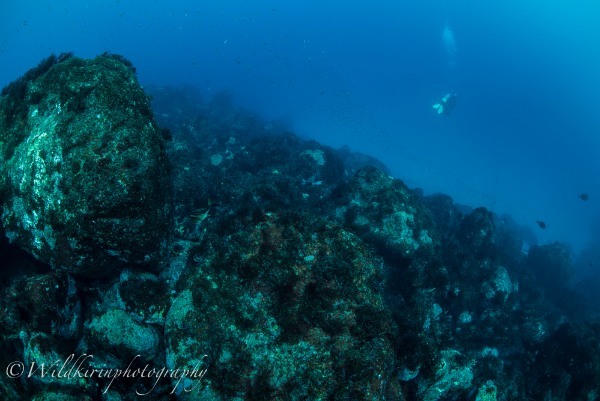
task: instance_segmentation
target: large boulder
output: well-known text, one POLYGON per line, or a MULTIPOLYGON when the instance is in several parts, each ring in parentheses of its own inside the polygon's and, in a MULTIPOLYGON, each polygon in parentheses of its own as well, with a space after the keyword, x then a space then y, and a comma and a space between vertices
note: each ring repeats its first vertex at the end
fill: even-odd
POLYGON ((41 261, 79 275, 98 276, 109 274, 123 266, 142 264, 157 267, 166 254, 171 222, 171 195, 169 166, 164 149, 164 140, 153 118, 148 98, 138 83, 132 65, 120 56, 105 54, 90 61, 65 55, 49 58, 1 91, 0 100, 0 201, 2 226, 9 240, 28 251, 41 261))

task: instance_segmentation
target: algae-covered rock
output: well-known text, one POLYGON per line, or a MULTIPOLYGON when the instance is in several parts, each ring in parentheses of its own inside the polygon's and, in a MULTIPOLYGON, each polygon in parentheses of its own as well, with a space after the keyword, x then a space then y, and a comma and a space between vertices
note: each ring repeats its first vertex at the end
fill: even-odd
POLYGON ((66 374, 67 369, 74 364, 81 363, 81 359, 77 360, 80 356, 73 354, 66 355, 61 348, 64 348, 61 343, 61 339, 38 332, 29 333, 21 332, 20 337, 24 347, 23 354, 23 360, 25 364, 25 369, 22 377, 27 377, 28 386, 42 389, 57 388, 73 392, 82 396, 87 393, 93 393, 95 389, 95 382, 89 378, 82 375, 70 375, 66 374))
POLYGON ((118 309, 112 309, 100 316, 95 317, 88 325, 88 342, 109 352, 113 352, 120 356, 135 357, 136 355, 145 360, 151 360, 156 354, 159 344, 159 336, 156 330, 152 327, 138 322, 125 312, 118 309))
POLYGON ((105 55, 89 60, 63 55, 49 58, 3 90, 0 99, 0 198, 2 224, 9 240, 55 268, 63 268, 70 272, 90 276, 107 274, 124 264, 157 264, 166 253, 171 211, 169 169, 160 132, 154 121, 147 96, 137 82, 132 65, 120 56, 105 55))
POLYGON ((346 205, 340 209, 339 214, 352 229, 360 233, 364 239, 375 244, 382 253, 397 257, 412 257, 416 252, 427 253, 431 251, 436 241, 431 229, 431 218, 415 193, 408 188, 402 181, 395 179, 373 167, 367 167, 358 172, 349 183, 346 199, 346 205))
POLYGON ((90 401, 93 399, 88 396, 75 395, 71 395, 68 393, 57 391, 41 391, 33 397, 31 401, 90 401))
POLYGON ((497 401, 497 388, 494 383, 490 380, 489 380, 481 386, 478 390, 476 398, 476 401, 497 401))
POLYGON ((435 378, 431 384, 423 388, 422 394, 418 398, 427 401, 435 401, 447 399, 462 399, 461 394, 471 387, 473 378, 472 366, 474 362, 464 358, 457 350, 442 350, 440 353, 440 361, 435 373, 435 378))
POLYGON ((14 302, 21 315, 21 321, 26 321, 29 330, 35 330, 44 331, 67 338, 73 338, 80 334, 81 326, 81 303, 76 290, 74 280, 64 272, 53 272, 29 277, 23 283, 19 282, 18 287, 22 288, 27 297, 17 297, 14 302))
POLYGON ((468 253, 481 258, 485 255, 489 255, 494 248, 494 234, 495 230, 492 215, 487 209, 481 207, 474 210, 463 219, 457 232, 456 236, 460 243, 464 248, 469 250, 468 253))
MULTIPOLYGON (((167 316, 165 331, 168 367, 192 369, 202 363, 207 372, 202 381, 204 391, 212 394, 213 399, 255 399, 259 393, 264 400, 336 399, 385 399, 397 384, 397 379, 393 373, 393 346, 389 338, 394 329, 385 307, 380 289, 383 281, 383 262, 365 247, 359 237, 334 224, 309 216, 302 218, 292 213, 262 215, 258 221, 251 221, 245 212, 239 211, 235 220, 212 218, 204 241, 190 255, 191 269, 180 281, 186 286, 174 302, 167 316), (227 231, 228 242, 223 241, 213 232, 227 231)), ((197 393, 182 394, 180 399, 196 399, 197 393)), ((200 386, 195 381, 189 381, 187 387, 200 386)))

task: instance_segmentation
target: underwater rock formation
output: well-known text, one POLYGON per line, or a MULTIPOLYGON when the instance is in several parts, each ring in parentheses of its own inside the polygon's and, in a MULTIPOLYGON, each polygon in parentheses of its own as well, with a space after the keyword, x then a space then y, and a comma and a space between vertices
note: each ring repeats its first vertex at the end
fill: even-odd
POLYGON ((206 368, 211 374, 201 393, 209 399, 253 399, 260 394, 266 399, 326 399, 335 395, 341 399, 363 398, 398 384, 391 368, 394 364, 393 347, 388 336, 392 330, 392 322, 385 308, 381 291, 383 263, 354 235, 315 216, 305 216, 281 210, 257 215, 242 209, 237 215, 207 224, 208 231, 199 245, 190 249, 191 267, 183 282, 185 287, 175 300, 167 317, 165 329, 169 367, 195 367, 201 356, 206 355, 206 368), (227 243, 221 240, 223 234, 228 238, 227 243))
MULTIPOLYGON (((91 280, 85 273, 60 264, 46 265, 66 250, 45 248, 47 253, 32 252, 30 242, 0 239, 0 367, 9 367, 13 361, 23 361, 25 372, 43 362, 47 366, 87 355, 80 368, 97 373, 71 380, 38 373, 20 380, 0 374, 0 400, 137 400, 144 396, 154 400, 269 401, 300 400, 370 401, 409 400, 594 400, 600 393, 600 326, 578 311, 591 308, 570 286, 571 269, 568 249, 560 244, 533 246, 524 253, 524 240, 514 222, 482 208, 459 208, 447 194, 426 196, 385 173, 377 160, 303 139, 252 114, 234 107, 229 94, 220 95, 205 103, 185 89, 156 90, 157 117, 170 131, 171 142, 152 142, 172 163, 173 231, 169 257, 156 251, 155 257, 165 268, 152 270, 126 266, 114 274, 91 280), (113 379, 98 373, 128 368, 139 375, 113 379)), ((131 242, 144 236, 133 230, 113 250, 125 253, 131 242)), ((6 207, 7 234, 14 233, 16 210, 6 207)), ((14 199, 9 174, 4 174, 3 201, 14 199)), ((74 63, 112 65, 120 61, 113 56, 74 63)), ((25 240, 37 233, 31 224, 18 231, 25 240)), ((140 211, 135 204, 124 204, 120 216, 140 211)), ((88 182, 84 193, 103 192, 88 182)), ((150 117, 148 129, 156 136, 158 131, 150 117)), ((86 265, 95 257, 79 253, 86 265)), ((50 72, 70 59, 51 64, 50 72)), ((40 172, 37 179, 42 183, 47 177, 40 172)))
POLYGON ((162 138, 153 117, 148 98, 136 80, 133 68, 129 62, 121 57, 107 54, 91 60, 84 60, 65 54, 58 57, 52 56, 4 89, 0 98, 0 203, 2 226, 10 242, 18 245, 52 267, 85 276, 106 275, 126 264, 143 264, 155 267, 164 262, 169 234, 171 212, 169 167, 162 138))
POLYGON ((355 231, 360 233, 365 240, 374 244, 381 253, 396 258, 410 258, 417 252, 431 252, 435 244, 430 232, 425 227, 431 227, 430 219, 427 211, 422 205, 416 193, 408 188, 401 180, 395 179, 375 168, 370 167, 358 171, 347 186, 347 192, 342 207, 336 212, 341 216, 343 221, 355 231))

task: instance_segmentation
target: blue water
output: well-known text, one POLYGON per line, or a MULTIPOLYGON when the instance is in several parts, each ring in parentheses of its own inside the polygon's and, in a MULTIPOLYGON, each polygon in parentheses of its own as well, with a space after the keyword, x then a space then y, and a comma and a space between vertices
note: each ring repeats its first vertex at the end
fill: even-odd
POLYGON ((473 206, 486 206, 500 213, 509 213, 519 222, 535 229, 541 242, 560 240, 569 242, 577 250, 600 238, 600 112, 600 4, 596 1, 538 1, 508 0, 501 2, 450 1, 240 1, 84 1, 77 0, 45 1, 26 0, 0 3, 0 87, 9 83, 49 54, 72 50, 79 57, 92 57, 105 51, 122 54, 134 62, 142 85, 192 84, 198 87, 206 98, 223 89, 233 92, 236 103, 267 118, 285 120, 297 134, 337 147, 344 145, 379 158, 388 165, 395 176, 430 193, 440 191, 450 194, 456 201, 473 206), (458 92, 458 104, 450 116, 438 116, 431 106, 450 90, 458 92), (590 193, 588 202, 578 199, 578 193, 590 193), (536 220, 547 222, 546 231, 536 226, 536 220))

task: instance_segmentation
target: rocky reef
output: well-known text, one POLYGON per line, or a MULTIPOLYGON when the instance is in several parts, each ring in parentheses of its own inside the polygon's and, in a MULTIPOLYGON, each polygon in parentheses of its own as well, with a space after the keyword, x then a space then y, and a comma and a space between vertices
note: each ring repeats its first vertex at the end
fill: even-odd
POLYGON ((573 257, 564 244, 527 245, 516 222, 480 207, 466 210, 444 194, 426 196, 390 175, 378 160, 346 149, 337 150, 297 136, 281 125, 235 107, 230 94, 219 94, 205 102, 192 88, 150 88, 152 103, 137 82, 132 65, 123 57, 107 54, 88 61, 65 55, 48 59, 3 90, 0 100, 0 207, 2 211, 0 250, 0 367, 0 398, 4 400, 133 400, 145 396, 155 400, 526 400, 594 400, 600 398, 600 326, 594 304, 573 286, 573 257))

